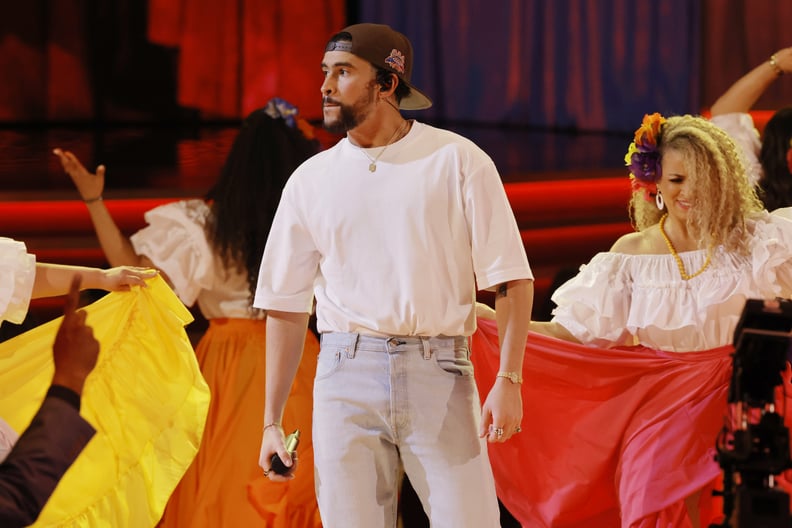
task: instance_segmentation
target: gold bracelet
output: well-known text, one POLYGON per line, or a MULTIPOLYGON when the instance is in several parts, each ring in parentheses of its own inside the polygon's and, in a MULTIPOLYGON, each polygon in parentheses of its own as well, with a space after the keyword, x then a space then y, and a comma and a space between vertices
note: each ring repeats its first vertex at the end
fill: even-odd
POLYGON ((101 195, 97 196, 97 197, 89 199, 85 199, 83 200, 85 204, 91 204, 96 202, 103 201, 103 196, 101 195))
POLYGON ((769 63, 772 69, 773 69, 777 76, 782 76, 785 72, 779 65, 776 58, 775 54, 774 54, 770 56, 769 63))
POLYGON ((265 425, 263 429, 263 431, 266 431, 268 428, 277 426, 278 427, 282 428, 281 424, 278 422, 272 422, 270 423, 265 425))
POLYGON ((496 377, 505 378, 509 380, 513 384, 519 384, 523 383, 523 379, 520 373, 515 372, 499 371, 496 375, 496 377))

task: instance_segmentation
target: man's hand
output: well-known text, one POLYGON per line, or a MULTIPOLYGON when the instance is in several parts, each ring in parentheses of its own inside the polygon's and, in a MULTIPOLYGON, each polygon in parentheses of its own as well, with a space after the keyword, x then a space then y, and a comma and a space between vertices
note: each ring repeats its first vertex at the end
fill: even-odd
POLYGON ((63 319, 60 327, 57 332, 53 346, 53 356, 55 368, 52 384, 66 387, 81 395, 85 380, 96 364, 100 347, 98 341, 94 338, 92 328, 85 324, 86 312, 77 310, 82 276, 76 275, 73 279, 66 300, 63 319))
POLYGON ((293 479, 297 464, 296 457, 292 458, 286 448, 285 443, 285 439, 282 427, 276 424, 270 424, 263 430, 261 450, 260 450, 259 465, 262 469, 264 473, 270 480, 284 482, 293 479), (292 468, 286 475, 281 475, 273 471, 271 467, 271 458, 276 452, 286 466, 292 468))
POLYGON ((482 438, 486 436, 489 442, 505 442, 515 434, 521 431, 521 423, 523 415, 521 392, 521 385, 512 383, 503 378, 497 378, 493 387, 487 397, 482 410, 482 419, 479 433, 482 438))

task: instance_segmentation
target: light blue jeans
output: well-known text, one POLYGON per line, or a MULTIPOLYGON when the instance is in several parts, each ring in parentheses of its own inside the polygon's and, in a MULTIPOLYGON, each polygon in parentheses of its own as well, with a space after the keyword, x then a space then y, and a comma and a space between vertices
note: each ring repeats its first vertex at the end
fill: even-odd
POLYGON ((313 432, 316 485, 320 511, 325 528, 392 528, 396 526, 398 491, 405 471, 413 485, 434 528, 498 528, 500 516, 485 439, 479 439, 480 406, 467 339, 463 337, 433 338, 407 337, 382 338, 346 333, 324 333, 322 337, 314 390, 313 432))

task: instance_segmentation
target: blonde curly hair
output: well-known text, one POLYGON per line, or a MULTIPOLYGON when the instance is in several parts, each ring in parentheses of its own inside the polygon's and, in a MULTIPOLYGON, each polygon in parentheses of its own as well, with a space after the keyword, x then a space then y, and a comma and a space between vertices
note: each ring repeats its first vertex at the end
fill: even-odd
MULTIPOLYGON (((721 129, 702 117, 684 115, 670 117, 663 123, 658 140, 658 149, 662 160, 663 153, 673 149, 683 155, 685 161, 686 179, 695 191, 687 221, 687 228, 704 246, 711 247, 723 246, 729 252, 747 253, 747 237, 744 219, 763 210, 763 206, 749 180, 737 146, 729 136, 721 129)), ((658 209, 653 201, 648 201, 641 190, 634 190, 629 205, 631 219, 636 230, 642 231, 658 223, 664 212, 658 209)))

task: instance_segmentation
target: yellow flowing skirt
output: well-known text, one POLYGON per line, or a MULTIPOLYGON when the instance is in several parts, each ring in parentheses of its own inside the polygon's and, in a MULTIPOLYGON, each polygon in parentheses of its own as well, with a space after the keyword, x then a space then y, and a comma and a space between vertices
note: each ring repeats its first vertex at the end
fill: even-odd
MULTIPOLYGON (((135 288, 131 291, 111 293, 85 308, 87 320, 101 346, 97 365, 85 382, 80 414, 96 428, 97 433, 64 476, 34 526, 139 528, 154 526, 160 518, 168 498, 195 456, 201 441, 210 399, 209 389, 201 374, 184 326, 192 321, 192 316, 161 278, 148 280, 148 288, 135 288)), ((59 318, 0 344, 0 415, 19 432, 25 429, 38 409, 49 387, 54 370, 51 347, 60 322, 59 318)))

